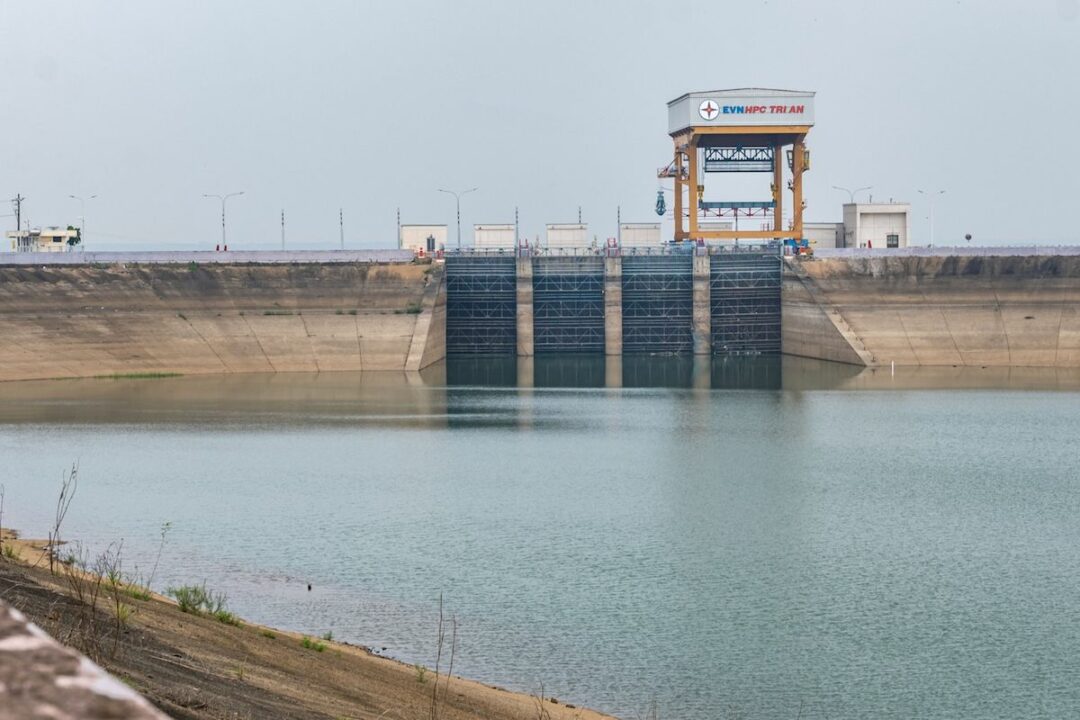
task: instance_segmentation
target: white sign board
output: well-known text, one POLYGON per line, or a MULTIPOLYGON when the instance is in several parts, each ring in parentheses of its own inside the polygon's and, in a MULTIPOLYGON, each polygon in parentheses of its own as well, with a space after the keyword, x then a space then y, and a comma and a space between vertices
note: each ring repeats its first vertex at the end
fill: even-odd
POLYGON ((814 92, 755 89, 739 89, 686 94, 668 103, 669 113, 669 134, 674 134, 693 126, 739 127, 768 126, 812 126, 814 122, 814 92))

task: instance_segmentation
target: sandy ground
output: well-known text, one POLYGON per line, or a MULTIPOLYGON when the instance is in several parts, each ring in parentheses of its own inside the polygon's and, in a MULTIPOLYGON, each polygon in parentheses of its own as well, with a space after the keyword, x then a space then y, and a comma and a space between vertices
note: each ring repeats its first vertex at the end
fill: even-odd
POLYGON ((321 652, 301 646, 302 636, 246 623, 237 628, 211 618, 182 613, 175 604, 163 598, 122 600, 134 610, 120 634, 115 655, 111 651, 115 634, 115 614, 104 600, 98 603, 96 642, 87 643, 87 607, 75 599, 65 573, 51 574, 42 553, 42 541, 5 539, 4 544, 14 547, 19 559, 0 557, 0 598, 17 608, 54 637, 86 653, 165 712, 178 720, 220 718, 259 720, 313 718, 368 720, 463 720, 470 717, 497 720, 602 720, 610 716, 554 701, 510 692, 459 678, 439 678, 436 716, 432 715, 432 699, 436 686, 434 673, 428 670, 421 682, 417 669, 344 643, 320 641, 327 647, 321 652))

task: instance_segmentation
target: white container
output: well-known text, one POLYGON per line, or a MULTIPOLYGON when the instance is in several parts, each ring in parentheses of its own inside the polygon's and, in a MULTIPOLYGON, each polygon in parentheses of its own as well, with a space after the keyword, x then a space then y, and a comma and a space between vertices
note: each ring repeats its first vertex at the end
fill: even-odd
POLYGON ((591 239, 588 234, 588 224, 546 224, 546 247, 551 250, 574 249, 583 249, 591 247, 591 239))
POLYGON ((476 224, 474 228, 474 247, 478 250, 513 250, 515 246, 515 226, 511 224, 476 224))
POLYGON ((622 223, 620 227, 620 246, 626 248, 658 248, 661 244, 661 227, 659 223, 622 223))

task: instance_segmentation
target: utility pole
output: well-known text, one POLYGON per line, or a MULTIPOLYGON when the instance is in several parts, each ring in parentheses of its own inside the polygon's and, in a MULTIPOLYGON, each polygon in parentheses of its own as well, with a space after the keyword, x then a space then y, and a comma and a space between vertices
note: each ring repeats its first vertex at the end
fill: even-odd
POLYGON ((855 196, 858 192, 871 190, 874 186, 867 186, 854 189, 854 190, 838 186, 831 186, 835 189, 849 193, 849 204, 855 204, 855 196))
POLYGON ((343 218, 343 209, 339 208, 339 221, 340 243, 340 249, 344 251, 344 241, 343 218))
POLYGON ((283 252, 285 248, 285 216, 283 208, 281 211, 281 248, 283 252))
POLYGON ((236 196, 243 195, 245 191, 240 191, 238 192, 231 193, 224 195, 208 194, 204 194, 203 197, 210 198, 218 198, 221 202, 222 236, 222 248, 224 251, 227 247, 226 230, 226 201, 230 198, 236 196))
POLYGON ((78 200, 80 203, 82 215, 80 217, 80 227, 79 231, 84 249, 87 237, 86 228, 85 204, 87 200, 95 199, 98 195, 94 194, 86 198, 69 194, 69 198, 78 200))
POLYGON ((21 222, 21 204, 26 198, 18 194, 11 200, 14 206, 16 221, 16 230, 18 231, 22 229, 21 222))
POLYGON ((917 192, 927 197, 929 204, 929 229, 930 239, 929 246, 934 247, 934 202, 937 196, 944 194, 946 190, 940 190, 936 192, 925 192, 920 189, 917 192))
POLYGON ((461 229, 460 206, 460 198, 464 195, 475 191, 479 188, 475 187, 467 190, 457 192, 444 189, 438 189, 439 192, 450 194, 454 196, 456 201, 457 233, 457 249, 460 250, 461 246, 461 229))

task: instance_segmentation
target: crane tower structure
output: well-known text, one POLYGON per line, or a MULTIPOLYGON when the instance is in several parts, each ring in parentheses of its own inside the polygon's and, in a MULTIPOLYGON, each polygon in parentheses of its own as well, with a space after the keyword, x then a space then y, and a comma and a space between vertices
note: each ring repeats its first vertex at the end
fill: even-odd
POLYGON ((810 168, 806 137, 814 122, 814 92, 754 88, 686 93, 668 103, 669 132, 674 144, 674 160, 657 174, 674 180, 675 241, 744 238, 771 239, 803 238, 803 214, 804 206, 802 176, 810 168), (706 201, 704 177, 709 173, 750 172, 772 173, 771 198, 766 200, 706 201), (711 217, 771 217, 771 229, 753 230, 707 229, 701 227, 701 219, 711 217), (792 192, 792 222, 789 228, 784 227, 783 200, 785 187, 792 192), (785 164, 791 180, 785 185, 785 164))

